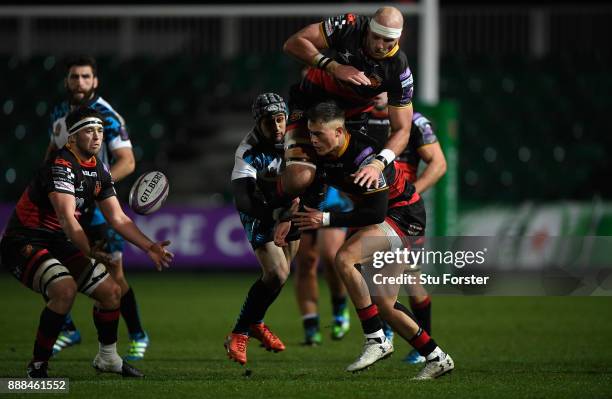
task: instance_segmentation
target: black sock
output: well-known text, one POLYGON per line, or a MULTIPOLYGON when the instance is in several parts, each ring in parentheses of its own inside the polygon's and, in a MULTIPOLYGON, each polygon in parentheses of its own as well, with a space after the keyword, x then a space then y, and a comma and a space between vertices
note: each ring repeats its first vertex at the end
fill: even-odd
POLYGON ((65 320, 66 315, 59 314, 45 307, 41 313, 38 329, 33 352, 33 361, 38 362, 45 362, 49 360, 52 354, 53 347, 61 330, 65 320))
POLYGON ((121 299, 120 308, 121 314, 127 326, 129 334, 132 336, 139 334, 145 335, 143 329, 141 325, 140 318, 136 301, 135 295, 131 286, 128 291, 123 295, 121 299))
POLYGON ((419 325, 431 336, 431 300, 429 295, 424 302, 419 303, 415 303, 410 297, 410 305, 413 312, 419 325))
POLYGON ((359 316, 364 334, 371 334, 383 329, 382 320, 378 313, 377 306, 374 304, 372 304, 367 307, 362 309, 357 309, 358 316, 359 316))
POLYGON ((346 309, 347 303, 347 297, 345 296, 335 297, 337 296, 332 296, 332 309, 333 315, 334 317, 341 316, 345 309, 346 309))
POLYGON ((117 333, 119 321, 120 311, 119 309, 108 310, 100 309, 94 306, 93 311, 94 324, 95 324, 98 334, 98 341, 104 345, 112 344, 117 342, 117 333))
POLYGON ((238 320, 232 332, 235 333, 248 334, 250 324, 260 322, 263 318, 267 309, 272 302, 278 295, 281 289, 271 290, 260 278, 252 285, 243 304, 238 320))
POLYGON ((313 315, 315 316, 311 316, 303 318, 303 324, 304 330, 314 329, 319 330, 319 316, 317 315, 313 315))
POLYGON ((71 317, 71 314, 69 313, 65 316, 65 320, 63 325, 62 328, 63 331, 76 331, 77 328, 76 327, 71 317))

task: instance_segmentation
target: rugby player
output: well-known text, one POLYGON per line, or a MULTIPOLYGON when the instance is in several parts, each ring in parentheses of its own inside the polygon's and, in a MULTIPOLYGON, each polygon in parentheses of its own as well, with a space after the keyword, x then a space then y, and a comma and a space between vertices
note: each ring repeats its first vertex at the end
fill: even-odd
MULTIPOLYGON (((445 174, 447 165, 444 154, 433 129, 431 122, 419 112, 414 112, 409 142, 406 148, 396 159, 397 167, 403 169, 407 178, 414 186, 417 193, 421 194, 434 185, 445 174), (422 172, 418 174, 420 161, 424 161, 426 165, 422 172)), ((368 134, 382 145, 386 140, 389 133, 389 124, 386 93, 381 93, 374 100, 374 108, 371 113, 368 125, 368 134)), ((411 309, 418 323, 431 336, 431 299, 423 287, 419 286, 410 286, 409 299, 411 309)), ((410 364, 415 364, 425 362, 425 358, 419 354, 417 350, 412 350, 403 360, 410 364)), ((411 269, 418 275, 419 270, 411 269)))
MULTIPOLYGON (((379 155, 390 164, 403 151, 408 142, 412 117, 413 77, 405 54, 398 48, 403 26, 402 12, 393 7, 381 7, 372 18, 353 14, 347 14, 329 18, 322 22, 307 26, 290 37, 284 44, 285 52, 312 67, 298 85, 291 87, 289 102, 290 113, 285 142, 285 159, 288 169, 282 175, 279 191, 291 195, 299 195, 314 180, 315 170, 313 160, 316 156, 310 143, 304 114, 309 107, 319 102, 334 99, 345 112, 347 127, 354 131, 366 132, 368 113, 373 107, 372 99, 381 92, 389 92, 389 116, 391 133, 379 155), (325 55, 320 52, 333 49, 334 54, 325 55)), ((381 172, 374 163, 361 168, 354 177, 355 182, 367 187, 376 185, 381 172)))
MULTIPOLYGON (((250 336, 258 339, 267 350, 277 352, 284 351, 285 345, 263 322, 266 311, 278 296, 289 275, 290 264, 299 246, 299 232, 291 226, 291 221, 278 221, 279 209, 272 208, 261 191, 258 180, 275 180, 280 170, 283 152, 282 145, 286 127, 287 107, 282 97, 274 93, 264 93, 256 97, 252 107, 252 113, 255 125, 242 141, 235 153, 235 162, 231 178, 236 205, 247 236, 262 270, 262 275, 250 288, 234 328, 226 338, 224 345, 229 358, 243 365, 247 363, 247 347, 250 336), (276 246, 273 240, 274 226, 279 222, 279 228, 287 233, 283 247, 276 246)), ((296 211, 298 200, 293 204, 296 211)))
MULTIPOLYGON (((104 140, 98 156, 110 171, 115 183, 120 181, 132 173, 136 167, 131 143, 124 120, 106 100, 96 94, 99 84, 96 60, 91 57, 84 56, 70 60, 67 64, 67 75, 64 80, 68 98, 54 108, 51 114, 50 141, 47 150, 47 157, 56 150, 63 147, 68 139, 65 118, 71 110, 84 105, 96 110, 103 116, 104 125, 104 140)), ((122 290, 121 303, 121 313, 127 325, 129 336, 128 354, 124 357, 128 360, 142 359, 149 344, 149 337, 142 327, 134 291, 127 281, 124 272, 122 255, 124 247, 124 242, 120 235, 107 223, 99 209, 94 206, 85 211, 80 220, 91 243, 99 242, 104 243, 103 249, 113 255, 114 261, 107 268, 122 290)), ((54 347, 54 354, 66 347, 80 343, 81 335, 68 313, 66 322, 54 347)))
POLYGON ((106 267, 115 261, 112 256, 91 245, 78 221, 79 215, 95 201, 113 228, 126 239, 147 253, 158 270, 168 266, 174 256, 164 248, 171 242, 153 242, 141 232, 131 219, 124 214, 116 197, 111 174, 96 155, 101 150, 103 139, 103 116, 91 108, 81 107, 70 113, 65 120, 69 136, 67 144, 52 155, 39 170, 20 198, 0 242, 0 257, 3 265, 25 286, 43 295, 46 305, 41 314, 33 352, 33 357, 27 368, 27 376, 34 378, 48 378, 48 363, 55 342, 74 301, 77 290, 95 299, 93 315, 98 334, 99 350, 92 364, 99 371, 116 373, 129 377, 143 377, 142 373, 130 365, 117 354, 116 348, 121 288, 107 272, 106 267))
POLYGON ((344 226, 358 228, 341 247, 336 257, 335 267, 346 286, 361 321, 365 337, 362 354, 345 370, 353 372, 361 370, 390 355, 393 351, 393 346, 386 338, 383 331, 382 319, 388 322, 395 331, 426 358, 426 365, 414 379, 434 379, 454 369, 454 362, 413 319, 409 311, 397 301, 397 291, 387 295, 371 295, 365 280, 356 267, 369 260, 375 251, 391 251, 401 247, 404 237, 423 236, 425 229, 425 210, 421 198, 393 160, 387 164, 376 156, 375 141, 358 133, 351 134, 345 127, 343 110, 333 101, 318 104, 308 111, 308 126, 311 142, 317 154, 317 174, 324 182, 337 188, 350 196, 354 204, 354 210, 348 213, 324 212, 307 207, 305 212, 295 212, 293 223, 302 230, 344 226), (363 167, 373 163, 380 172, 377 186, 369 188, 356 183, 352 177, 363 167))

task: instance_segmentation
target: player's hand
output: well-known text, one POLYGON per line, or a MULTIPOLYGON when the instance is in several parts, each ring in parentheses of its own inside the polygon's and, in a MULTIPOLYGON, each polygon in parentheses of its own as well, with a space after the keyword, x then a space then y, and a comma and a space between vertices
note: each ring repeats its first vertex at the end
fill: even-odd
POLYGON ((168 240, 164 241, 155 243, 150 246, 147 251, 147 255, 153 260, 157 270, 160 271, 164 268, 168 268, 170 264, 174 257, 174 254, 164 248, 172 243, 168 240))
POLYGON ((276 246, 280 247, 284 247, 288 245, 286 241, 286 237, 290 231, 291 225, 291 221, 281 221, 276 224, 274 231, 274 242, 276 246))
POLYGON ((360 86, 361 85, 369 86, 371 83, 370 79, 361 71, 352 66, 339 64, 332 70, 331 74, 338 80, 360 86))
POLYGON ((378 188, 380 175, 382 172, 375 166, 371 165, 367 165, 362 168, 356 173, 352 175, 355 179, 354 178, 354 183, 360 186, 368 188, 375 187, 373 188, 378 188))
POLYGON ((293 218, 293 221, 300 231, 316 229, 323 227, 323 212, 316 209, 305 206, 306 212, 296 212, 293 218))

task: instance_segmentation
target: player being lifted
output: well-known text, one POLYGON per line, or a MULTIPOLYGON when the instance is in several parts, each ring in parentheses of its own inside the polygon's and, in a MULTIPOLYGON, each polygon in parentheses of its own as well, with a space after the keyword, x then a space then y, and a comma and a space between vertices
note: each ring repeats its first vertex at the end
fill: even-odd
MULTIPOLYGON (((409 137, 412 115, 413 77, 405 54, 398 48, 403 26, 402 12, 393 7, 381 7, 372 18, 351 14, 336 16, 319 23, 309 25, 293 35, 284 43, 284 51, 308 65, 313 66, 299 84, 292 87, 289 100, 290 114, 285 143, 286 172, 282 174, 280 191, 293 195, 300 194, 314 179, 315 171, 312 160, 315 156, 310 143, 304 113, 311 105, 333 98, 345 112, 347 126, 353 131, 366 131, 368 113, 372 108, 372 99, 381 92, 389 92, 389 115, 391 134, 379 155, 389 163, 406 147, 409 137), (325 55, 320 52, 328 49, 333 50, 335 54, 325 55)), ((366 187, 376 184, 380 173, 375 164, 366 165, 356 173, 355 182, 366 187)))
MULTIPOLYGON (((84 56, 70 60, 67 64, 67 74, 65 81, 68 99, 55 107, 51 114, 50 141, 47 151, 47 158, 54 151, 64 146, 68 139, 68 133, 65 121, 67 114, 77 107, 84 105, 96 110, 102 115, 104 123, 104 137, 98 157, 109 169, 115 182, 119 182, 134 171, 135 163, 131 144, 123 118, 113 109, 111 105, 96 93, 99 84, 96 60, 91 57, 84 56)), ((130 339, 127 360, 137 360, 142 359, 149 343, 149 338, 142 326, 135 295, 124 274, 122 256, 124 245, 123 239, 106 221, 98 208, 94 206, 90 209, 86 209, 80 220, 91 243, 104 242, 103 250, 113 255, 114 262, 108 266, 108 270, 121 288, 121 313, 126 323, 130 339)), ((66 322, 54 347, 54 354, 66 347, 80 343, 81 335, 68 313, 66 322)))
POLYGON ((93 315, 98 334, 99 350, 92 364, 98 371, 118 373, 130 377, 143 377, 142 373, 125 362, 117 353, 116 348, 121 288, 107 272, 106 267, 114 261, 110 255, 90 245, 77 217, 95 201, 112 227, 126 239, 146 252, 159 271, 170 264, 173 255, 165 249, 169 241, 154 243, 140 231, 130 218, 124 214, 116 197, 111 175, 106 167, 96 156, 102 146, 103 138, 103 117, 94 110, 84 107, 71 112, 65 120, 69 135, 68 143, 45 162, 20 198, 13 213, 0 243, 1 264, 27 287, 43 295, 46 305, 40 316, 32 359, 27 368, 28 376, 34 378, 48 378, 47 369, 53 346, 75 299, 76 291, 81 292, 95 300, 93 315))
MULTIPOLYGON (((434 185, 446 172, 446 159, 433 129, 431 122, 419 112, 414 112, 409 142, 406 148, 396 159, 397 168, 403 169, 409 182, 413 184, 416 192, 420 195, 434 185), (418 173, 420 161, 424 161, 426 165, 420 174, 418 173)), ((374 100, 374 108, 371 113, 368 125, 368 135, 378 141, 380 145, 384 144, 389 134, 389 124, 386 93, 381 93, 374 100)), ((431 336, 431 299, 423 286, 408 286, 410 306, 418 323, 431 336)), ((425 358, 419 354, 417 350, 412 350, 403 360, 410 364, 415 364, 425 362, 425 358)), ((412 268, 412 273, 419 273, 418 269, 412 268)))
POLYGON ((333 102, 322 102, 308 111, 308 126, 311 142, 317 154, 317 174, 327 183, 350 195, 354 203, 354 210, 348 213, 322 212, 308 207, 306 212, 296 212, 293 221, 299 229, 316 229, 327 226, 337 227, 342 226, 357 228, 340 249, 336 257, 335 267, 346 286, 361 321, 365 337, 363 351, 356 361, 347 367, 347 371, 359 371, 388 356, 393 352, 393 346, 386 338, 383 331, 382 319, 388 322, 395 331, 428 360, 415 379, 434 379, 454 369, 453 359, 440 349, 428 333, 418 326, 407 309, 397 302, 397 290, 387 295, 371 295, 365 280, 356 266, 365 264, 375 251, 393 251, 401 246, 404 238, 424 235, 425 228, 425 209, 419 195, 393 160, 387 164, 383 157, 376 155, 374 141, 363 135, 349 133, 344 124, 344 111, 333 102), (359 169, 368 164, 375 165, 381 174, 376 188, 368 188, 354 182, 353 177, 359 169))
MULTIPOLYGON (((277 352, 285 350, 285 345, 263 322, 266 311, 278 296, 289 275, 290 264, 299 246, 299 233, 296 228, 289 231, 286 240, 290 243, 281 249, 272 242, 275 224, 274 211, 267 202, 258 185, 258 180, 263 179, 275 180, 280 170, 283 152, 282 145, 285 133, 287 112, 286 103, 277 93, 265 93, 258 96, 253 103, 252 110, 255 126, 241 142, 235 154, 235 162, 231 177, 236 206, 248 239, 252 246, 262 270, 262 275, 250 288, 232 332, 228 335, 224 344, 229 358, 243 365, 247 363, 247 347, 250 336, 258 339, 267 350, 277 352)), ((292 222, 288 221, 279 223, 288 229, 292 222)))

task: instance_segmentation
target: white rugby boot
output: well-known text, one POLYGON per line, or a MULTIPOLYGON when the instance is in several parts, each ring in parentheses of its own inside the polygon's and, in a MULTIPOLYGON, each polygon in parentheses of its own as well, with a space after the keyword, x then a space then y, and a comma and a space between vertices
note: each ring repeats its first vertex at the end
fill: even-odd
POLYGON ((427 360, 423 369, 412 379, 417 380, 431 380, 439 377, 443 375, 451 372, 454 368, 454 362, 450 355, 443 352, 440 349, 437 356, 430 360, 427 360))
POLYGON ((389 357, 394 352, 394 348, 391 342, 383 336, 381 342, 373 338, 366 339, 365 343, 364 343, 361 355, 357 358, 355 362, 351 363, 346 369, 347 372, 356 372, 364 369, 370 366, 379 360, 389 357))

